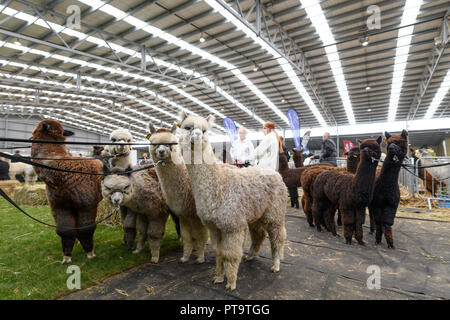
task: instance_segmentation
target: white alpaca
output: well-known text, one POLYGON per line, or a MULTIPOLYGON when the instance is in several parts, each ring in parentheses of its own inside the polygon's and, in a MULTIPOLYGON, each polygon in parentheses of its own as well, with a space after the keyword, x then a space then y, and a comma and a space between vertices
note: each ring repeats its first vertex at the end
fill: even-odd
MULTIPOLYGON (((112 158, 109 158, 108 162, 111 168, 112 167, 126 168, 131 165, 131 145, 107 145, 101 153, 102 157, 116 156, 112 158)), ((132 143, 132 135, 127 129, 119 128, 110 133, 110 141, 114 143, 132 143)))
POLYGON ((151 134, 150 143, 166 143, 161 145, 151 145, 149 150, 155 164, 161 161, 165 162, 156 166, 156 170, 166 203, 174 214, 179 217, 181 232, 181 236, 183 240, 183 256, 179 261, 184 262, 189 260, 192 249, 196 250, 197 256, 196 263, 202 263, 205 261, 204 254, 205 247, 208 237, 207 230, 197 215, 194 197, 189 182, 189 177, 178 145, 169 145, 168 143, 177 143, 177 139, 174 135, 178 126, 174 125, 171 130, 163 129, 156 130, 152 124, 148 124, 151 134))
POLYGON ((17 175, 21 175, 23 176, 25 181, 25 185, 34 185, 37 180, 37 176, 32 165, 20 162, 16 162, 12 163, 10 159, 5 159, 9 164, 9 176, 11 180, 16 180, 15 176, 17 175))
POLYGON ((283 249, 286 236, 286 231, 284 223, 288 193, 285 185, 279 173, 270 169, 254 167, 236 169, 226 165, 217 164, 207 133, 214 121, 214 117, 210 116, 206 119, 181 112, 180 144, 190 179, 190 184, 193 191, 198 215, 210 232, 211 240, 216 249, 216 268, 214 283, 222 283, 227 278, 226 290, 231 291, 236 288, 237 271, 243 254, 243 245, 247 225, 250 232, 252 244, 248 254, 244 259, 249 260, 259 251, 266 236, 266 231, 269 235, 273 264, 270 271, 277 273, 280 269, 280 261, 283 257, 283 249))

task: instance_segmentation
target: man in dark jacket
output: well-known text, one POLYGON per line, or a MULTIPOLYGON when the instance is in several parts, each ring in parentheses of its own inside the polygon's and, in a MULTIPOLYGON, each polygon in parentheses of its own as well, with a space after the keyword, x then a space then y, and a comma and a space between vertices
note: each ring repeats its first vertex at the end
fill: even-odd
POLYGON ((0 180, 10 180, 9 173, 9 163, 1 158, 0 159, 0 180))
POLYGON ((320 159, 321 164, 322 163, 324 162, 332 164, 333 166, 337 166, 337 162, 336 158, 337 156, 336 145, 334 141, 330 139, 330 133, 326 131, 322 137, 323 142, 322 143, 322 147, 320 156, 312 156, 309 158, 314 159, 320 159))

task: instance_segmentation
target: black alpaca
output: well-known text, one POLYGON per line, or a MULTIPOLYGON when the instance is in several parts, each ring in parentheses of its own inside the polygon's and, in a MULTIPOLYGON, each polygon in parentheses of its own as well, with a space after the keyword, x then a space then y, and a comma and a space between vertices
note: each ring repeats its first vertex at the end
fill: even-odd
POLYGON ((400 199, 400 192, 398 184, 398 178, 401 165, 406 155, 408 143, 407 139, 408 135, 407 131, 403 130, 401 134, 391 136, 387 131, 385 134, 387 141, 387 154, 380 173, 377 177, 375 183, 375 188, 372 201, 369 206, 370 217, 375 220, 376 232, 376 243, 380 244, 382 237, 384 233, 388 248, 394 248, 393 240, 392 227, 400 199))

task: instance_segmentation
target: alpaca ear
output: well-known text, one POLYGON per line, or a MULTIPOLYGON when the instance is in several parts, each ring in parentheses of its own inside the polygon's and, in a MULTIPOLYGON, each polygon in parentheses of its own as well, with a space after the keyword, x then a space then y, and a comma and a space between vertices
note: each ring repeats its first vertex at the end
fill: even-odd
POLYGON ((382 136, 379 136, 376 141, 377 141, 378 144, 381 144, 383 140, 382 136))
POLYGON ((153 134, 156 130, 156 129, 151 121, 150 123, 149 121, 148 126, 148 128, 151 134, 153 134))
POLYGON ((178 123, 176 122, 174 122, 171 129, 171 133, 174 134, 175 134, 176 131, 178 127, 178 123))
POLYGON ((404 129, 403 128, 401 135, 405 140, 406 140, 408 136, 408 132, 404 129))
POLYGON ((64 130, 63 132, 63 136, 67 137, 70 136, 74 135, 74 132, 73 132, 69 130, 64 130))
POLYGON ((213 115, 208 115, 206 119, 210 126, 211 127, 212 127, 215 121, 215 116, 213 115))
POLYGON ((390 135, 386 130, 385 135, 386 139, 389 139, 391 137, 391 133, 390 135))
POLYGON ((187 115, 183 110, 179 112, 179 116, 180 122, 181 124, 187 117, 187 115))

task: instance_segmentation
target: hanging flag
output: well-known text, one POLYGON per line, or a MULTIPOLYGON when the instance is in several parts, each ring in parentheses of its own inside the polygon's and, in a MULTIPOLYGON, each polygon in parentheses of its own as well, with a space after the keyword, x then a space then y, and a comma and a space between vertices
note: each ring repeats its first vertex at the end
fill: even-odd
POLYGON ((349 152, 350 150, 354 145, 352 141, 347 140, 343 140, 344 148, 344 152, 349 152))
POLYGON ((287 117, 289 121, 290 127, 293 134, 293 139, 297 150, 301 150, 301 143, 300 128, 300 124, 297 112, 293 109, 289 109, 287 113, 287 117))
POLYGON ((238 137, 237 136, 237 131, 236 126, 233 120, 232 119, 228 117, 223 120, 223 125, 229 137, 231 143, 235 143, 233 142, 236 141, 238 137))

